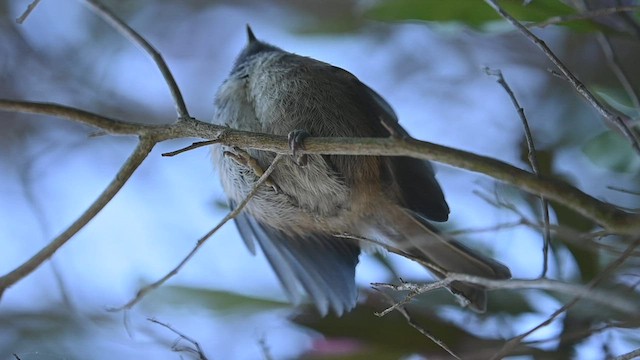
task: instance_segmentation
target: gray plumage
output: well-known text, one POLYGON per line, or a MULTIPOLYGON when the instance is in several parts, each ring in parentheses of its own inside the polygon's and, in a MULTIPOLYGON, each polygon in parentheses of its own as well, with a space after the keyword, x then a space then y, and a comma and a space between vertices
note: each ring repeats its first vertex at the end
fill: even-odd
MULTIPOLYGON (((510 272, 504 265, 476 253, 454 241, 448 241, 437 235, 427 220, 447 221, 449 209, 431 166, 428 162, 405 157, 341 156, 308 155, 307 166, 301 166, 291 157, 282 160, 270 176, 278 189, 263 185, 235 220, 241 235, 250 250, 255 253, 254 241, 258 243, 292 301, 299 303, 308 295, 323 315, 330 310, 339 315, 355 307, 357 294, 354 277, 361 244, 332 236, 343 233, 367 236, 388 243, 445 270, 499 279, 510 278, 510 272)), ((213 122, 237 129, 281 135, 286 135, 295 130, 304 130, 312 136, 329 137, 389 137, 389 127, 400 136, 409 135, 399 124, 391 107, 376 93, 347 71, 308 57, 298 56, 257 40, 248 28, 249 42, 239 56, 228 79, 222 84, 215 98, 216 111, 213 122)), ((243 200, 259 178, 254 171, 223 154, 231 148, 214 146, 214 159, 220 171, 223 186, 232 207, 243 200)), ((479 286, 457 283, 449 288, 477 311, 484 311, 486 304, 485 290, 479 286)), ((266 170, 275 156, 269 152, 249 150, 249 154, 266 170)))

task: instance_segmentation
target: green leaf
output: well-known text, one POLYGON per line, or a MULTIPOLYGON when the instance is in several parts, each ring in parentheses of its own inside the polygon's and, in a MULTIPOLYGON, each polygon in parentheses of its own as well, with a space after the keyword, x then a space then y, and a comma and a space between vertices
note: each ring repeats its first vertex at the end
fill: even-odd
POLYGON ((594 87, 593 91, 598 97, 616 110, 630 117, 635 118, 640 118, 640 109, 634 108, 626 92, 625 92, 620 88, 616 88, 612 89, 608 88, 594 87))
POLYGON ((245 312, 253 310, 260 311, 291 306, 288 303, 272 300, 248 296, 231 292, 184 286, 163 286, 146 297, 143 303, 147 306, 158 307, 167 307, 203 308, 221 312, 237 311, 238 312, 245 312))
MULTIPOLYGON (((493 21, 502 19, 492 8, 482 1, 478 0, 459 0, 453 1, 431 0, 387 0, 379 3, 367 11, 365 16, 372 19, 384 21, 393 21, 414 20, 444 22, 459 22, 475 28, 479 28, 493 21)), ((519 20, 537 22, 556 16, 563 16, 575 13, 573 9, 557 0, 537 0, 526 6, 523 5, 521 0, 503 0, 498 3, 510 14, 519 20)))
POLYGON ((596 165, 618 173, 634 173, 640 171, 640 161, 627 140, 612 131, 605 131, 596 136, 588 141, 582 148, 583 153, 596 165))

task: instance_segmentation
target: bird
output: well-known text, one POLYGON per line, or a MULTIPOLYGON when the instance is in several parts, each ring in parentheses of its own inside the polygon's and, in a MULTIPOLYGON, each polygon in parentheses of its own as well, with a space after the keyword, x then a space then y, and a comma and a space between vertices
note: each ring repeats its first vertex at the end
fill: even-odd
MULTIPOLYGON (((215 96, 213 123, 240 130, 287 136, 293 153, 276 164, 270 176, 270 185, 262 185, 234 220, 240 234, 251 253, 256 254, 258 244, 290 299, 295 305, 310 299, 322 316, 332 312, 339 316, 353 309, 357 305, 358 292, 355 282, 355 269, 361 253, 377 247, 371 243, 388 244, 424 264, 439 277, 445 277, 447 272, 463 273, 493 279, 507 279, 511 277, 509 268, 497 261, 480 254, 457 241, 440 235, 432 222, 447 222, 450 210, 432 165, 428 161, 407 157, 299 154, 307 137, 409 137, 408 132, 401 126, 393 109, 380 95, 348 71, 325 62, 292 53, 258 39, 247 24, 247 43, 236 59, 228 77, 220 86, 215 96), (352 234, 372 241, 346 239, 339 234, 352 234)), ((232 146, 214 145, 212 155, 231 208, 235 208, 256 185, 260 174, 239 157, 249 157, 263 169, 268 168, 276 156, 273 152, 251 149, 241 150, 232 146)), ((482 286, 457 281, 449 284, 448 289, 465 305, 478 312, 486 311, 487 300, 486 289, 482 286)))

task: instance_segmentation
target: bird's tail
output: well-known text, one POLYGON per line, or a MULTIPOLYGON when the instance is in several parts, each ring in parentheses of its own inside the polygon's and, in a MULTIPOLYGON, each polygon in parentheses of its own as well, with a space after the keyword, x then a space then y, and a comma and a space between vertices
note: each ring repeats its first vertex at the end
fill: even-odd
MULTIPOLYGON (((447 275, 437 269, 447 272, 461 273, 493 279, 507 279, 511 277, 510 270, 504 265, 488 257, 474 251, 454 240, 447 239, 423 218, 407 209, 399 209, 391 214, 387 214, 387 219, 391 219, 391 223, 385 225, 386 230, 391 228, 394 230, 384 232, 394 242, 395 246, 413 257, 435 266, 428 269, 439 277, 447 275)), ((454 294, 466 305, 478 312, 485 312, 487 300, 485 288, 479 285, 455 281, 450 284, 449 289, 454 294)))

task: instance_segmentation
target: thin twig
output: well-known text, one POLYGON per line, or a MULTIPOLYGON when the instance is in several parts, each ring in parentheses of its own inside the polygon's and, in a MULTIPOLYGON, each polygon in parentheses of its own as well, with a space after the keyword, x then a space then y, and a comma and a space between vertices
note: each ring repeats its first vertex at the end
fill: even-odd
POLYGON ((401 301, 395 302, 389 307, 382 311, 374 313, 376 316, 381 317, 385 316, 389 313, 400 308, 409 303, 417 296, 433 290, 447 287, 452 281, 446 278, 441 280, 436 281, 425 284, 414 284, 403 282, 400 286, 384 283, 372 283, 371 285, 374 289, 385 288, 390 288, 396 291, 410 291, 401 301))
MULTIPOLYGON (((310 154, 404 156, 440 162, 456 167, 484 174, 533 194, 542 195, 547 199, 556 201, 594 221, 608 230, 623 234, 634 234, 640 232, 640 214, 629 213, 607 203, 601 201, 564 182, 543 176, 538 176, 498 160, 464 151, 421 141, 411 138, 398 139, 394 138, 349 138, 330 137, 326 138, 305 138, 305 148, 300 152, 310 154)), ((30 113, 52 115, 98 127, 110 133, 121 135, 151 135, 159 141, 189 137, 204 138, 223 145, 287 154, 291 152, 286 136, 241 131, 192 119, 185 119, 169 125, 151 125, 135 124, 112 119, 85 111, 54 104, 7 100, 0 99, 0 109, 30 113)))
POLYGON ((636 5, 632 5, 630 6, 622 6, 603 8, 586 11, 582 12, 578 14, 572 14, 564 16, 558 16, 552 17, 544 21, 536 23, 527 24, 527 27, 538 27, 542 28, 547 26, 552 25, 574 21, 581 20, 587 20, 614 14, 622 12, 630 12, 638 10, 640 7, 636 5))
POLYGON ((611 109, 605 104, 600 102, 586 87, 562 62, 546 44, 545 42, 532 33, 529 29, 508 13, 499 5, 496 0, 484 0, 487 4, 495 10, 498 14, 509 22, 534 44, 541 49, 547 57, 558 69, 579 94, 589 102, 601 115, 606 121, 619 131, 622 135, 626 137, 636 152, 640 153, 640 136, 633 128, 631 124, 632 120, 627 116, 611 109))
POLYGON ((628 360, 635 359, 639 357, 640 357, 640 348, 639 348, 630 352, 623 354, 611 359, 612 360, 628 360))
MULTIPOLYGON (((461 360, 461 358, 441 340, 436 337, 413 320, 404 307, 399 306, 394 309, 397 311, 405 318, 410 326, 411 326, 424 336, 426 337, 444 350, 454 358, 458 360, 461 360)), ((395 301, 387 294, 383 292, 380 292, 392 305, 395 301)))
POLYGON ((218 141, 214 140, 206 140, 208 141, 203 141, 195 142, 188 146, 179 149, 174 151, 162 153, 161 155, 164 157, 172 157, 188 151, 218 143, 218 141))
MULTIPOLYGON (((619 28, 623 23, 625 26, 625 30, 634 36, 640 39, 640 25, 635 19, 633 14, 629 12, 622 12, 615 14, 615 19, 614 16, 610 16, 610 18, 614 18, 616 25, 614 29, 619 28)), ((592 10, 591 8, 596 7, 600 5, 604 5, 604 2, 599 2, 580 0, 572 0, 571 3, 573 6, 581 12, 588 12, 592 10)), ((613 0, 608 3, 614 2, 618 6, 622 6, 622 0, 613 0)), ((623 0, 627 3, 629 1, 623 0)))
MULTIPOLYGON (((50 236, 45 214, 43 207, 39 201, 39 198, 33 188, 33 184, 30 184, 30 179, 35 178, 30 173, 33 169, 33 164, 26 165, 26 163, 19 173, 22 185, 24 197, 32 210, 37 223, 38 223, 42 238, 48 240, 50 236)), ((65 282, 56 262, 56 259, 52 259, 49 263, 57 286, 61 295, 63 304, 67 307, 68 310, 73 310, 74 306, 69 296, 65 282)))
MULTIPOLYGON (((335 237, 348 239, 371 243, 381 247, 388 251, 405 257, 427 267, 444 276, 441 280, 424 284, 418 284, 403 282, 397 285, 382 283, 371 283, 375 287, 384 287, 391 288, 397 291, 410 291, 405 299, 397 305, 404 305, 417 295, 439 288, 446 287, 453 281, 457 281, 480 285, 488 289, 534 289, 554 291, 570 295, 583 297, 623 312, 634 313, 640 310, 635 302, 617 297, 606 291, 594 290, 592 284, 585 286, 573 284, 561 281, 542 278, 529 280, 521 279, 498 280, 463 274, 447 272, 441 268, 425 262, 423 259, 418 258, 390 245, 368 238, 347 234, 334 234, 335 237)), ((634 246, 626 250, 620 257, 624 259, 634 253, 634 246)), ((377 314, 380 317, 395 309, 391 308, 377 314)))
MULTIPOLYGON (((485 66, 485 72, 489 75, 497 77, 497 82, 502 86, 510 98, 522 122, 528 149, 528 159, 533 173, 539 176, 541 175, 537 158, 535 145, 524 110, 520 104, 510 86, 506 81, 501 71, 499 70, 493 70, 485 66)), ((544 227, 543 232, 543 267, 541 277, 545 277, 548 269, 548 254, 551 240, 550 225, 549 203, 544 196, 540 195, 541 205, 542 210, 544 227)))
MULTIPOLYGON (((593 247, 603 249, 619 255, 625 251, 614 246, 597 242, 596 240, 605 236, 614 235, 614 233, 606 230, 601 230, 583 233, 566 226, 549 224, 549 230, 556 234, 557 238, 569 243, 591 251, 597 251, 593 247)), ((487 231, 498 230, 523 225, 536 230, 543 230, 545 225, 531 220, 517 207, 513 204, 498 200, 491 199, 486 195, 478 191, 473 191, 473 193, 494 207, 508 209, 521 219, 518 222, 499 224, 494 227, 489 227, 485 229, 478 229, 478 231, 487 231)), ((473 232, 475 229, 463 229, 446 232, 451 236, 467 232, 473 232)), ((640 256, 640 251, 635 250, 633 256, 640 256)))
POLYGON ((185 103, 180 90, 169 68, 160 53, 148 42, 134 30, 115 15, 112 11, 107 8, 97 0, 86 0, 86 2, 95 13, 102 18, 125 37, 138 46, 150 56, 160 71, 168 86, 176 106, 177 113, 179 119, 185 119, 190 117, 185 103))
POLYGON ((627 189, 622 188, 613 186, 607 186, 607 188, 612 190, 629 194, 633 195, 640 196, 640 191, 634 191, 627 189))
MULTIPOLYGON (((636 314, 640 309, 640 305, 630 299, 625 299, 618 297, 608 291, 592 289, 595 285, 591 282, 586 286, 569 283, 562 281, 543 278, 533 279, 516 279, 498 280, 485 278, 466 274, 456 273, 445 273, 445 277, 439 281, 422 284, 403 282, 397 285, 393 284, 377 283, 371 284, 374 286, 386 287, 391 288, 397 291, 405 291, 414 292, 420 294, 439 288, 445 287, 452 282, 456 281, 479 285, 483 286, 487 289, 531 289, 546 290, 571 295, 598 303, 619 311, 631 314, 636 314)), ((622 256, 628 257, 631 253, 628 251, 622 256)))
POLYGON ((139 143, 135 149, 119 170, 111 182, 100 195, 79 218, 74 221, 67 229, 31 258, 10 272, 0 278, 0 298, 5 290, 32 272, 43 263, 47 260, 75 234, 80 230, 104 208, 125 184, 138 167, 148 155, 156 143, 155 139, 148 137, 141 137, 139 143))
POLYGON ((261 336, 258 342, 258 346, 259 346, 264 359, 265 360, 273 360, 269 347, 264 336, 261 336))
MULTIPOLYGON (((618 267, 629 257, 633 254, 633 250, 640 245, 640 237, 638 237, 626 250, 623 254, 610 264, 597 276, 591 280, 587 286, 587 293, 582 292, 577 294, 572 300, 561 307, 549 316, 546 320, 529 330, 509 340, 499 351, 495 353, 492 359, 501 359, 505 356, 515 347, 523 341, 527 337, 536 331, 551 324, 557 317, 571 308, 580 300, 588 295, 591 300, 593 300, 592 296, 596 286, 618 267)), ((609 297, 609 304, 610 306, 616 297, 609 297)), ((638 308, 634 311, 630 312, 632 314, 637 314, 638 308)), ((635 304, 632 306, 636 307, 639 305, 635 304)))
POLYGON ((610 39, 605 33, 599 32, 596 37, 607 61, 609 67, 615 75, 627 94, 634 108, 640 110, 640 96, 631 83, 627 74, 622 67, 617 57, 610 39))
POLYGON ((134 298, 122 306, 108 309, 110 311, 116 311, 129 310, 146 296, 150 292, 158 288, 179 272, 182 268, 197 252, 211 236, 230 220, 236 217, 259 190, 261 185, 264 184, 274 170, 276 164, 284 157, 279 153, 270 165, 265 171, 263 175, 258 179, 253 188, 247 195, 242 202, 239 203, 236 208, 230 212, 211 230, 199 239, 193 249, 181 260, 179 264, 164 276, 156 281, 139 289, 134 298))
POLYGON ((147 320, 153 323, 157 324, 166 328, 172 332, 179 336, 179 338, 172 347, 172 350, 179 352, 187 352, 197 354, 199 360, 207 360, 207 358, 198 342, 167 324, 153 318, 147 318, 147 320), (184 340, 192 344, 195 348, 185 347, 177 347, 179 340, 184 340))
POLYGON ((21 24, 23 24, 26 19, 36 7, 39 4, 40 0, 33 0, 27 7, 20 17, 16 18, 16 23, 21 24))
POLYGON ((528 219, 521 219, 516 221, 500 223, 493 225, 484 227, 474 228, 467 228, 448 230, 442 232, 447 235, 452 237, 467 234, 475 234, 487 232, 498 232, 502 230, 510 229, 522 226, 530 226, 528 219))

